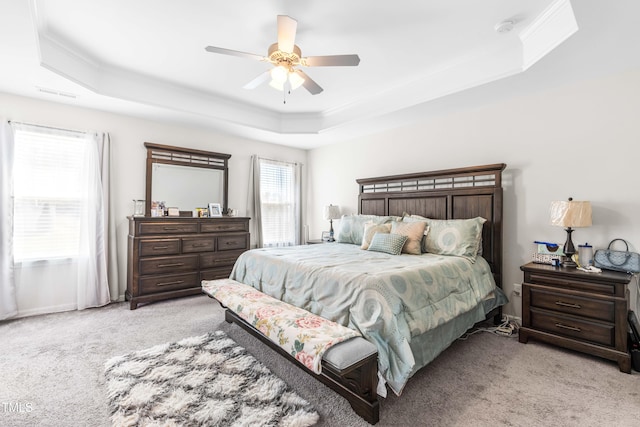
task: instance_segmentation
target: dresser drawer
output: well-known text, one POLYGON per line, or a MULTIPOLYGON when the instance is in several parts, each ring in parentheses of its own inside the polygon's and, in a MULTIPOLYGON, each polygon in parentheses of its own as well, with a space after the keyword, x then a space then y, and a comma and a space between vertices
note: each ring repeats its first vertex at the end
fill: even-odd
POLYGON ((197 255, 189 255, 185 256, 181 256, 163 257, 140 259, 140 275, 157 274, 161 274, 169 272, 178 272, 196 270, 198 267, 198 259, 197 255))
POLYGON ((202 252, 215 251, 215 237, 209 237, 207 238, 196 238, 182 239, 182 252, 185 253, 202 252))
POLYGON ((217 222, 214 219, 212 222, 202 223, 200 226, 200 230, 202 233, 235 232, 248 232, 248 221, 244 220, 228 220, 217 222))
POLYGON ((227 251, 211 253, 203 254, 200 255, 200 268, 205 269, 224 266, 233 266, 238 258, 245 250, 237 250, 235 251, 227 251))
POLYGON ((174 254, 178 254, 180 251, 180 239, 160 239, 156 240, 141 240, 139 243, 139 248, 140 256, 169 255, 174 254))
POLYGON ((224 251, 242 249, 248 249, 249 245, 249 233, 238 233, 232 234, 217 237, 217 251, 224 251))
POLYGON ((530 306, 589 318, 612 322, 615 322, 615 302, 573 295, 568 293, 554 292, 553 290, 531 287, 530 294, 530 306))
POLYGON ((230 267, 225 267, 213 269, 205 270, 201 271, 200 275, 202 280, 213 280, 229 278, 232 270, 232 266, 228 266, 230 267))
POLYGON ((197 233, 198 229, 198 224, 194 222, 167 221, 158 223, 152 222, 143 222, 139 224, 139 235, 177 234, 197 233))
POLYGON ((615 346, 615 328, 614 324, 595 321, 591 321, 548 311, 530 308, 531 327, 558 335, 569 337, 602 345, 613 347, 615 346))
POLYGON ((152 294, 189 288, 200 287, 199 273, 194 272, 193 273, 177 274, 158 276, 151 276, 140 278, 140 290, 141 294, 152 294))

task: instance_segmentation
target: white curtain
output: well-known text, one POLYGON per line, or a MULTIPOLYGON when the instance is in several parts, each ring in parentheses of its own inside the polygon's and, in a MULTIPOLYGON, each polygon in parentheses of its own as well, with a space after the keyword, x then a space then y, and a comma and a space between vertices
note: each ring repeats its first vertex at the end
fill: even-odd
POLYGON ((251 156, 251 162, 249 180, 249 187, 247 205, 248 214, 251 219, 250 231, 251 237, 255 243, 255 247, 259 248, 263 247, 262 232, 262 216, 260 192, 260 158, 256 155, 251 156))
MULTIPOLYGON (((54 129, 41 126, 11 123, 16 132, 23 130, 47 136, 60 135, 84 140, 87 148, 84 152, 78 181, 81 185, 82 198, 86 203, 82 204, 78 222, 78 256, 56 258, 40 257, 22 260, 14 265, 18 316, 23 316, 102 306, 111 302, 110 283, 113 288, 114 300, 120 293, 118 287, 114 216, 110 214, 112 210, 110 200, 110 144, 109 135, 105 133, 94 134, 54 129)), ((64 168, 60 173, 65 174, 64 168)))
POLYGON ((14 316, 18 313, 16 298, 14 275, 12 242, 13 216, 12 181, 13 159, 14 145, 13 130, 7 121, 0 118, 0 321, 14 316))
POLYGON ((107 274, 111 301, 118 301, 121 295, 123 298, 126 288, 126 284, 119 284, 117 254, 115 212, 115 203, 111 203, 112 199, 111 176, 111 145, 109 133, 96 134, 98 149, 100 159, 101 179, 103 199, 103 213, 105 220, 105 228, 107 236, 105 243, 105 251, 107 258, 107 274))
POLYGON ((111 302, 107 262, 109 245, 109 163, 110 142, 108 134, 92 134, 90 148, 86 151, 84 165, 85 169, 83 175, 87 179, 86 193, 87 203, 84 207, 85 211, 81 214, 80 249, 78 258, 77 303, 77 310, 105 305, 111 302))
POLYGON ((298 163, 293 163, 267 159, 254 155, 251 160, 250 176, 247 206, 249 214, 252 219, 251 234, 257 247, 287 246, 303 244, 302 219, 302 194, 301 183, 302 165, 298 163), (265 227, 268 232, 265 237, 265 227), (267 200, 263 200, 266 196, 267 200))

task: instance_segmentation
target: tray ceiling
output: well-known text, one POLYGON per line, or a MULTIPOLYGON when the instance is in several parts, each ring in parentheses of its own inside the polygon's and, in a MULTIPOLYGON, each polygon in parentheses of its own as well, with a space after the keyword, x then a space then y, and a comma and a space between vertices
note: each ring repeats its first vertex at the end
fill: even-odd
POLYGON ((11 65, 3 68, 0 90, 72 104, 173 122, 201 125, 249 138, 307 148, 356 136, 392 124, 397 113, 461 91, 523 72, 579 30, 570 1, 566 0, 456 0, 414 0, 398 3, 360 0, 311 2, 281 1, 238 1, 234 2, 146 0, 98 0, 82 2, 75 0, 9 1, 10 19, 2 18, 2 38, 12 37, 4 52, 12 57, 11 65), (211 54, 203 49, 209 45, 266 55, 268 46, 276 41, 276 15, 286 14, 298 20, 297 42, 304 56, 358 53, 362 62, 356 67, 320 67, 304 69, 325 91, 313 97, 301 87, 286 96, 265 84, 251 91, 241 87, 269 68, 269 64, 236 57, 211 54), (510 20, 514 29, 507 32, 496 31, 496 25, 510 20))

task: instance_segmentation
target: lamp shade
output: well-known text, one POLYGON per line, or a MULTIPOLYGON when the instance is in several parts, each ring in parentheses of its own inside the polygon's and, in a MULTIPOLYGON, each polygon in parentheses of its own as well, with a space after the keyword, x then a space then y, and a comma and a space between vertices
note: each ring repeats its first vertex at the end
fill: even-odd
POLYGON ((592 209, 589 201, 575 201, 570 199, 567 201, 552 201, 550 209, 550 221, 551 225, 558 226, 575 228, 582 227, 588 227, 592 225, 592 209))
POLYGON ((333 205, 329 205, 324 207, 323 216, 325 220, 329 220, 338 219, 340 218, 340 210, 339 206, 333 205))

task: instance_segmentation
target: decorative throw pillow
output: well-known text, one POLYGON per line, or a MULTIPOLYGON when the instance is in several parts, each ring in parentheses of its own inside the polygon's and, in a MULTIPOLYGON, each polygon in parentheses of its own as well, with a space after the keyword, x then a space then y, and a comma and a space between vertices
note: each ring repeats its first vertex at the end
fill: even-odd
POLYGON ((362 243, 364 232, 364 223, 371 221, 377 224, 382 224, 390 221, 391 217, 387 216, 365 215, 343 215, 340 221, 340 225, 337 234, 336 241, 340 243, 348 243, 361 245, 362 243))
POLYGON ((426 223, 425 221, 403 221, 399 222, 393 222, 391 231, 392 233, 407 236, 402 252, 415 255, 420 255, 422 252, 422 239, 425 233, 426 223))
POLYGON ((421 241, 420 245, 422 254, 427 252, 426 245, 426 237, 429 231, 429 227, 426 221, 427 218, 417 215, 410 215, 402 217, 402 222, 425 222, 425 229, 421 241))
POLYGON ((396 234, 379 233, 375 233, 370 244, 368 248, 369 251, 381 252, 393 255, 397 255, 401 254, 403 247, 407 237, 402 235, 396 234))
POLYGON ((428 219, 426 220, 429 227, 429 232, 426 238, 426 246, 427 252, 436 254, 461 256, 475 262, 481 240, 483 225, 487 220, 481 217, 477 217, 472 219, 450 220, 440 220, 428 219))
POLYGON ((362 241, 361 249, 367 250, 375 233, 382 233, 389 234, 391 230, 392 225, 391 223, 383 224, 377 224, 372 221, 368 221, 368 222, 364 224, 364 233, 362 241))

